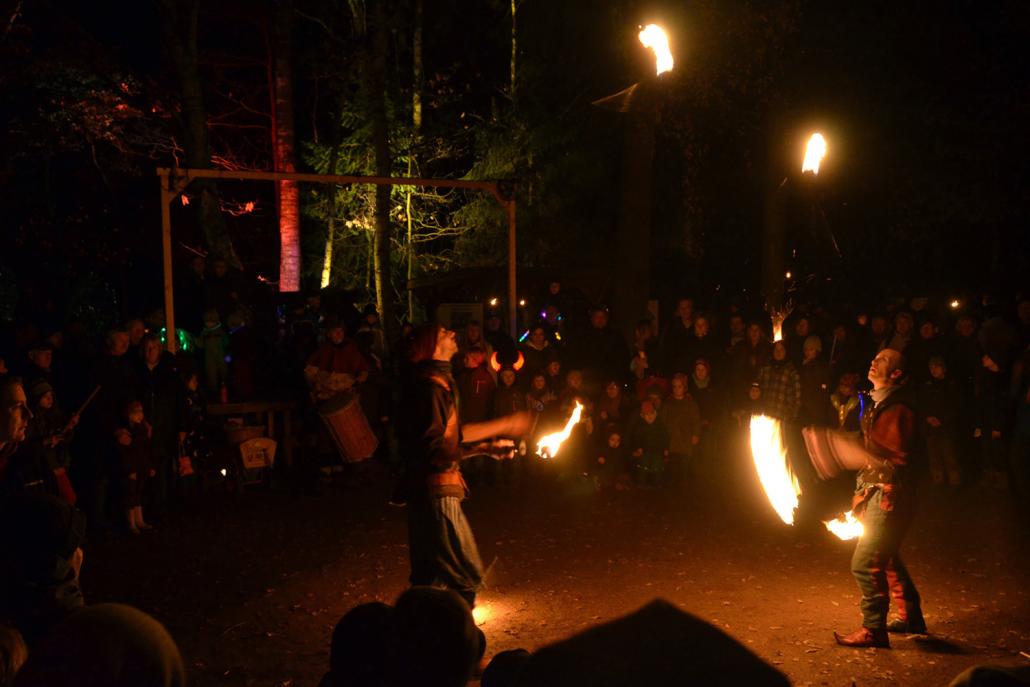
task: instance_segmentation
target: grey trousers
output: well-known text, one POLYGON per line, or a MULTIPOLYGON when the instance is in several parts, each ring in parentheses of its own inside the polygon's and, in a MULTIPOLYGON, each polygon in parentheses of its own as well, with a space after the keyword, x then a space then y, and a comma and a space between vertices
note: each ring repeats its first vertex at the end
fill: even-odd
POLYGON ((411 565, 410 581, 412 585, 444 586, 455 591, 468 601, 470 606, 474 606, 476 593, 482 584, 483 567, 474 536, 461 507, 461 499, 457 497, 432 497, 427 500, 418 500, 408 505, 409 552, 411 565))

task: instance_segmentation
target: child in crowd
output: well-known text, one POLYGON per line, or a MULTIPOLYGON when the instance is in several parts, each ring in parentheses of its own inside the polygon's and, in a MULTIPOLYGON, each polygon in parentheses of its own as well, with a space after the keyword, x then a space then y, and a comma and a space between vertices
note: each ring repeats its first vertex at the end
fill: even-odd
POLYGON ((526 409, 526 401, 524 395, 517 387, 517 374, 511 367, 502 368, 498 376, 498 387, 494 396, 493 417, 500 417, 526 409))
POLYGON ((856 387, 860 376, 855 373, 846 373, 841 376, 836 390, 830 397, 831 405, 835 412, 838 429, 850 432, 860 432, 860 424, 861 404, 856 387))
POLYGON ((624 426, 631 414, 631 401, 623 392, 623 386, 614 380, 609 380, 604 387, 604 393, 596 403, 597 417, 602 425, 613 424, 619 427, 624 426))
POLYGON ((583 386, 583 376, 581 371, 573 369, 566 374, 564 390, 558 396, 561 401, 561 408, 567 413, 571 413, 577 401, 585 404, 585 392, 583 386))
POLYGON ((921 408, 925 423, 925 434, 932 481, 936 485, 942 485, 946 482, 955 488, 961 484, 961 473, 958 455, 958 430, 962 404, 961 392, 956 382, 949 376, 945 360, 941 355, 930 356, 928 365, 930 377, 922 387, 921 408))
POLYGON ((70 465, 71 457, 68 447, 71 441, 72 431, 78 422, 78 415, 67 418, 57 404, 54 392, 50 384, 40 378, 30 389, 33 416, 29 422, 26 437, 28 441, 38 442, 47 466, 54 474, 55 484, 60 497, 71 505, 75 505, 77 499, 67 472, 70 465))
POLYGON ((528 408, 542 414, 550 410, 555 403, 556 397, 548 387, 546 375, 543 371, 534 372, 531 379, 530 386, 526 393, 526 402, 528 408))
POLYGON ((226 359, 226 355, 229 344, 229 338, 221 323, 218 310, 210 309, 204 313, 204 328, 196 340, 197 347, 203 351, 202 361, 205 378, 206 390, 210 397, 218 398, 221 390, 228 382, 228 367, 226 359))
POLYGON ((566 386, 565 381, 562 376, 561 371, 562 366, 560 360, 554 355, 547 364, 545 371, 549 387, 556 396, 561 397, 565 390, 566 386))
POLYGON ((678 484, 686 477, 690 477, 694 472, 694 454, 700 441, 701 427, 701 416, 697 403, 687 391, 687 376, 678 372, 671 380, 671 393, 659 410, 660 419, 667 429, 669 436, 669 482, 678 484))
POLYGON ((184 376, 184 387, 178 471, 184 499, 188 500, 194 496, 198 490, 197 479, 197 471, 202 469, 205 461, 210 457, 211 453, 205 434, 206 417, 206 400, 200 388, 199 377, 194 370, 184 376))
POLYGON ((145 421, 142 403, 138 401, 131 401, 125 408, 124 425, 115 431, 122 473, 123 500, 129 532, 139 534, 141 530, 153 529, 143 518, 141 499, 146 478, 154 476, 151 445, 152 427, 145 421))
POLYGON ((661 483, 665 470, 665 465, 669 452, 669 435, 667 429, 658 417, 658 411, 650 400, 641 403, 639 418, 634 419, 630 424, 628 447, 636 461, 639 483, 643 485, 655 486, 661 483))
POLYGON ((621 433, 617 426, 610 424, 602 434, 605 438, 603 443, 596 452, 596 457, 589 469, 594 478, 595 486, 599 489, 613 487, 620 491, 628 488, 629 479, 625 472, 621 433))

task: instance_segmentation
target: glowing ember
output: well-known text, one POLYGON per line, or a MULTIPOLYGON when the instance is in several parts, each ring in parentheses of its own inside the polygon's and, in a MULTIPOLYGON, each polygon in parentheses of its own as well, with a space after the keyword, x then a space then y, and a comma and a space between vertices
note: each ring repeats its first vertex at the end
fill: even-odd
POLYGON ((783 340, 783 335, 782 331, 784 322, 791 312, 791 308, 789 307, 782 310, 772 310, 770 314, 773 333, 773 341, 775 342, 783 340))
POLYGON ((820 164, 827 152, 827 145, 823 136, 818 133, 814 133, 810 138, 808 142, 802 168, 802 173, 810 171, 817 175, 819 171, 820 164))
POLYGON ((663 29, 654 24, 649 24, 639 33, 639 39, 643 46, 650 49, 654 52, 656 61, 656 74, 659 75, 672 70, 674 62, 669 46, 667 35, 663 29))
POLYGON ((188 206, 190 201, 188 197, 184 194, 183 193, 180 197, 181 202, 183 206, 188 206))
POLYGON ((860 521, 856 519, 851 511, 849 511, 835 519, 824 523, 828 530, 837 537, 842 540, 851 540, 862 536, 864 532, 864 527, 860 521))
POLYGON ((537 447, 537 453, 544 458, 551 458, 555 457, 560 449, 563 442, 568 439, 574 426, 580 422, 583 406, 577 401, 574 409, 569 419, 564 427, 561 431, 543 436, 538 442, 537 447))
POLYGON ((793 524, 794 512, 797 507, 801 487, 788 465, 779 421, 763 415, 758 415, 751 418, 750 427, 750 441, 753 460, 759 479, 772 507, 786 524, 793 524))

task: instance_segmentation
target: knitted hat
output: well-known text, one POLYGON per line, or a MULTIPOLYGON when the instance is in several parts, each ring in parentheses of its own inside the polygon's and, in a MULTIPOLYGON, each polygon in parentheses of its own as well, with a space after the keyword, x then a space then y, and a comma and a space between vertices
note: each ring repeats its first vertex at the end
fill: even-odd
POLYGON ((40 379, 33 383, 29 391, 31 400, 35 403, 39 401, 45 394, 53 392, 52 386, 44 379, 40 379))

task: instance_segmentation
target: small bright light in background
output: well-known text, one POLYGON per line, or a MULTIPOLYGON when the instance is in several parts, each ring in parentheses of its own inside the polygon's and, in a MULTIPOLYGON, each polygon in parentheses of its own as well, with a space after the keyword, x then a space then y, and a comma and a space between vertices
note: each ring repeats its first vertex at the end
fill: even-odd
POLYGON ((792 277, 792 272, 788 271, 787 271, 785 275, 786 280, 787 279, 791 279, 792 277))
POLYGON ((674 61, 669 46, 667 34, 662 28, 654 24, 649 24, 643 28, 639 34, 639 40, 644 47, 652 50, 655 54, 656 74, 660 75, 673 69, 674 61))
POLYGON ((220 470, 221 477, 222 476, 224 477, 227 476, 227 470, 224 468, 220 470))
POLYGON ((810 138, 807 145, 802 169, 802 173, 811 171, 814 174, 818 175, 821 162, 827 154, 827 144, 823 136, 819 133, 814 133, 810 138))
POLYGON ((524 299, 520 299, 519 302, 519 306, 524 307, 526 306, 526 300, 524 299))
POLYGON ((953 309, 958 309, 960 306, 960 301, 956 300, 952 300, 949 306, 953 309))
POLYGON ((183 193, 180 197, 182 205, 184 206, 188 206, 189 204, 189 198, 184 194, 183 193))
POLYGON ((489 300, 489 304, 492 308, 497 306, 499 301, 498 298, 494 297, 489 300))

